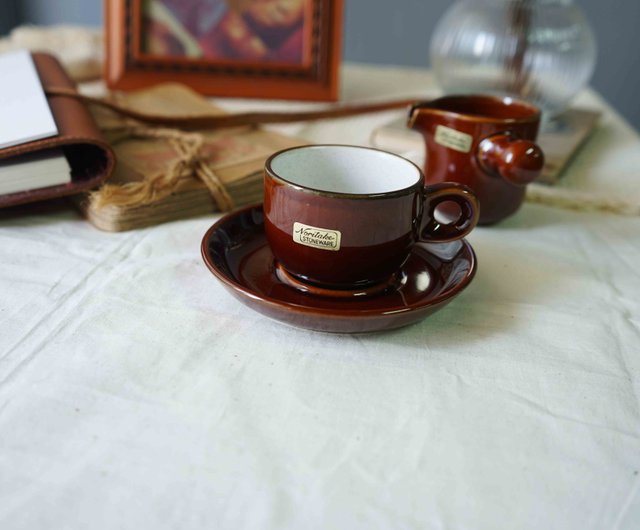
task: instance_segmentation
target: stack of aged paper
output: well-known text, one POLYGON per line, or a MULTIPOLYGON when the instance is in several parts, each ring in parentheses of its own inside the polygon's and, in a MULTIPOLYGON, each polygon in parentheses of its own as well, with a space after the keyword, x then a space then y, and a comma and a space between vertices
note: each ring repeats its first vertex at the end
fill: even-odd
MULTIPOLYGON (((103 230, 116 231, 132 229, 236 207, 262 200, 262 171, 266 158, 276 151, 305 143, 301 140, 270 132, 255 126, 209 131, 182 131, 137 123, 102 109, 94 109, 97 121, 115 151, 118 163, 113 175, 105 185, 77 202, 91 223, 103 230)), ((174 116, 195 116, 222 112, 204 98, 183 85, 175 84, 162 84, 150 89, 112 96, 117 104, 146 114, 174 116)))

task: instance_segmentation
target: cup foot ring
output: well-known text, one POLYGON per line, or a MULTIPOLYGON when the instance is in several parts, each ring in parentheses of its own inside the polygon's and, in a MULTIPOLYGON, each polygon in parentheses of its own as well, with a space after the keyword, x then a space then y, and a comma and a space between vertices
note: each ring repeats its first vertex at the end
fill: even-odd
POLYGON ((279 281, 288 286, 301 292, 316 296, 345 299, 353 298, 370 297, 384 293, 392 289, 396 289, 403 281, 402 274, 400 271, 393 273, 386 279, 380 282, 364 286, 340 288, 311 283, 301 279, 288 271, 276 260, 274 263, 274 268, 275 274, 279 281))

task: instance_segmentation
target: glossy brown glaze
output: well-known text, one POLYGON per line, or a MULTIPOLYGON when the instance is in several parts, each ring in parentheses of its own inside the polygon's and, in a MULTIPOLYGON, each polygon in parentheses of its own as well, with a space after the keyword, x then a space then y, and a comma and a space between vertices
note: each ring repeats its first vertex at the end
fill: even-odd
MULTIPOLYGON (((311 284, 346 289, 366 286, 385 281, 404 264, 417 240, 444 242, 462 238, 471 231, 477 222, 478 210, 476 199, 468 188, 455 184, 440 184, 426 188, 421 179, 408 188, 374 195, 355 195, 325 192, 294 185, 282 179, 272 170, 271 161, 277 153, 266 162, 264 203, 266 236, 277 259, 288 272, 311 284), (294 222, 341 233, 340 250, 334 251, 302 245, 294 241, 294 222), (462 213, 453 224, 441 224, 434 220, 434 211, 442 202, 456 201, 462 213)), ((367 148, 357 148, 366 151, 375 151, 367 148)))
POLYGON ((398 270, 382 281, 368 285, 360 286, 356 285, 349 288, 333 288, 320 285, 303 280, 291 273, 275 259, 275 273, 279 281, 301 292, 307 293, 316 297, 343 298, 355 298, 365 296, 374 296, 382 293, 390 289, 394 289, 401 280, 401 276, 398 270))
POLYGON ((524 186, 537 178, 544 167, 544 156, 539 146, 532 141, 515 138, 512 134, 500 133, 486 138, 480 142, 477 154, 479 165, 488 174, 498 174, 508 182, 516 186, 524 186))
POLYGON ((404 326, 421 320, 444 306, 462 291, 473 279, 477 268, 475 255, 470 245, 464 240, 438 244, 419 243, 413 247, 408 258, 399 270, 396 281, 389 288, 371 295, 346 298, 319 296, 298 289, 282 281, 278 276, 276 261, 265 236, 263 210, 259 204, 227 215, 210 228, 203 237, 201 249, 205 264, 230 293, 247 306, 269 317, 294 326, 328 332, 350 333, 379 331, 404 326))
POLYGON ((539 176, 544 163, 543 153, 535 143, 540 121, 540 112, 536 107, 508 98, 466 95, 462 96, 448 96, 431 101, 414 105, 410 111, 408 126, 424 135, 426 146, 425 179, 428 184, 442 182, 458 182, 472 188, 480 201, 480 224, 493 224, 516 212, 524 199, 525 185, 539 176))
POLYGON ((267 237, 276 256, 288 271, 308 281, 330 285, 364 285, 383 280, 399 267, 406 258, 417 237, 417 231, 413 221, 418 213, 418 203, 415 199, 416 191, 397 197, 368 202, 356 199, 346 199, 338 200, 296 189, 271 178, 267 175, 265 179, 264 207, 267 218, 265 225, 267 237), (293 241, 293 230, 294 222, 341 232, 341 245, 339 251, 330 251, 298 244, 293 241))

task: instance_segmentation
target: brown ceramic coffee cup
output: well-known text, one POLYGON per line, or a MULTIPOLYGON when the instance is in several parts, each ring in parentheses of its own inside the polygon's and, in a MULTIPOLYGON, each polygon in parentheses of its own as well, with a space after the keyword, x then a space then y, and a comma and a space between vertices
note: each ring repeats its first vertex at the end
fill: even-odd
POLYGON ((478 220, 478 206, 474 193, 464 185, 445 183, 425 187, 420 169, 413 163, 397 155, 364 147, 337 145, 316 145, 292 148, 273 154, 265 163, 264 210, 266 236, 279 266, 302 281, 338 289, 370 285, 383 282, 398 271, 417 242, 445 242, 462 238, 472 230, 478 220), (434 216, 437 206, 450 202, 457 204, 459 215, 452 223, 440 223, 434 216))
POLYGON ((536 179, 541 173, 544 163, 543 152, 535 142, 540 122, 540 110, 530 104, 507 97, 497 97, 485 95, 452 95, 413 105, 409 114, 408 126, 422 134, 426 144, 426 161, 424 170, 427 183, 456 182, 469 186, 477 195, 481 208, 479 224, 490 224, 500 221, 517 211, 524 200, 526 184, 536 179))

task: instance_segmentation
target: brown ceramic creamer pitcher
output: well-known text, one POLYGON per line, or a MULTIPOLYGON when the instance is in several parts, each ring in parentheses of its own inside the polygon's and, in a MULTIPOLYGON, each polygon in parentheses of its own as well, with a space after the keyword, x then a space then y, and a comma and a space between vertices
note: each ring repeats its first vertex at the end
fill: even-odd
POLYGON ((522 205, 526 185, 538 177, 544 165, 544 154, 535 142, 540 122, 540 112, 536 107, 507 97, 503 98, 480 95, 444 96, 432 101, 415 104, 410 110, 408 126, 422 134, 426 143, 425 181, 429 184, 444 182, 456 182, 469 186, 476 194, 480 203, 480 224, 491 224, 499 221, 514 213, 522 205))

